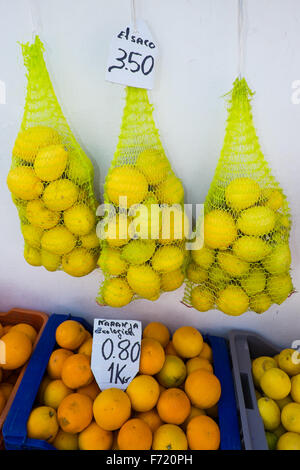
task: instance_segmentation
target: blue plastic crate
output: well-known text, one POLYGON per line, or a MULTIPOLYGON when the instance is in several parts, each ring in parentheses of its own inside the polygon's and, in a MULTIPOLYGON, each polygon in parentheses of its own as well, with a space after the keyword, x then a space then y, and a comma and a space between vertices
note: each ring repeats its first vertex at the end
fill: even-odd
MULTIPOLYGON (((69 315, 60 315, 55 314, 51 315, 41 338, 34 352, 28 365, 22 381, 3 427, 3 433, 6 450, 56 450, 53 446, 45 441, 27 438, 27 422, 35 400, 40 384, 45 373, 50 356, 56 345, 55 335, 56 329, 63 321, 70 319, 79 321, 88 331, 92 332, 92 327, 82 318, 69 315)), ((222 391, 220 400, 218 404, 218 415, 221 438, 220 450, 241 450, 241 444, 233 379, 231 369, 231 365, 226 341, 224 338, 206 335, 204 339, 209 343, 213 350, 214 370, 215 374, 220 380, 222 391)))

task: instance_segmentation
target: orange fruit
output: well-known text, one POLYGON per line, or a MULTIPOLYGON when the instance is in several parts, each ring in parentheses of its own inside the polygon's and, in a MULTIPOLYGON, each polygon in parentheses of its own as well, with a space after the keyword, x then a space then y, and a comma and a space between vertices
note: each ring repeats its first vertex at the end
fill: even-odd
POLYGON ((206 359, 198 357, 194 357, 194 358, 188 360, 186 364, 187 371, 187 375, 188 375, 194 371, 194 370, 203 369, 213 373, 213 368, 210 362, 206 359))
POLYGON ((27 438, 47 440, 47 442, 51 442, 54 440, 59 429, 57 418, 56 410, 50 407, 46 406, 39 406, 41 407, 34 408, 31 412, 27 422, 27 438))
POLYGON ((84 429, 91 423, 93 415, 93 403, 90 397, 82 394, 76 393, 72 393, 64 398, 60 404, 58 408, 57 415, 59 424, 62 430, 66 432, 73 433, 79 433, 84 429))
POLYGON ((175 349, 172 341, 169 341, 169 342, 165 348, 165 354, 168 355, 173 355, 177 356, 178 355, 175 349))
POLYGON ((147 423, 153 433, 163 424, 163 422, 160 417, 156 409, 154 407, 153 409, 146 412, 140 412, 136 414, 137 418, 141 419, 147 423))
POLYGON ((183 430, 179 426, 172 424, 164 424, 158 428, 154 434, 153 439, 152 450, 188 450, 188 445, 186 436, 183 430))
POLYGON ((2 336, 7 333, 9 332, 13 325, 11 325, 7 324, 9 325, 4 325, 3 328, 2 332, 2 336))
POLYGON ((48 385, 51 381, 51 379, 48 375, 44 376, 40 384, 37 395, 37 400, 39 404, 44 404, 44 393, 48 385))
POLYGON ((165 359, 165 353, 163 348, 161 344, 157 340, 150 338, 145 338, 141 340, 141 345, 140 364, 139 371, 141 374, 152 375, 156 374, 162 369, 165 359))
POLYGON ((6 404, 6 399, 4 394, 0 389, 0 416, 6 404))
POLYGON ((94 379, 89 385, 83 386, 77 389, 77 393, 81 393, 86 395, 88 396, 94 401, 101 391, 98 385, 94 379))
POLYGON ((53 408, 56 409, 58 408, 62 400, 68 395, 72 393, 72 390, 65 385, 62 380, 58 379, 51 381, 47 386, 44 392, 44 404, 53 408))
POLYGON ((96 422, 93 422, 79 434, 78 439, 79 450, 107 450, 111 449, 113 441, 113 432, 102 429, 96 422))
POLYGON ((82 345, 80 347, 78 351, 78 353, 82 354, 86 354, 87 356, 91 357, 92 353, 92 350, 93 338, 88 338, 88 339, 84 341, 82 345))
POLYGON ((1 341, 4 343, 5 353, 5 363, 0 366, 5 370, 11 370, 16 369, 24 365, 29 358, 32 352, 32 344, 29 338, 23 333, 19 331, 13 331, 12 328, 9 332, 1 337, 1 341))
POLYGON ((198 357, 206 359, 210 362, 212 363, 213 361, 213 357, 212 348, 205 342, 203 342, 203 346, 200 353, 198 357))
POLYGON ((78 438, 77 434, 75 434, 67 433, 61 430, 59 430, 53 442, 53 446, 57 449, 60 450, 78 450, 78 438))
POLYGON ((163 324, 159 322, 150 322, 144 329, 143 334, 143 338, 151 338, 156 339, 158 343, 159 341, 164 349, 167 345, 170 339, 170 333, 167 327, 163 324))
POLYGON ((203 369, 198 369, 191 373, 187 378, 185 382, 185 391, 187 394, 193 405, 202 409, 206 409, 211 407, 215 405, 219 400, 221 393, 221 387, 220 383, 218 379, 215 375, 208 371, 203 369))
POLYGON ((60 348, 53 351, 49 359, 49 360, 47 368, 47 372, 50 378, 55 379, 59 379, 61 378, 62 368, 64 363, 66 359, 72 355, 73 355, 73 352, 69 350, 61 348, 60 348))
POLYGON ((129 397, 124 391, 115 388, 111 388, 103 391, 98 395, 93 404, 93 411, 94 417, 98 425, 105 430, 112 431, 120 428, 129 418, 131 414, 131 403, 129 397))
POLYGON ((131 382, 126 390, 131 402, 132 407, 135 411, 142 412, 151 410, 156 404, 158 400, 160 393, 159 385, 157 381, 151 376, 147 375, 139 375, 134 378, 131 382))
POLYGON ((186 420, 190 413, 191 409, 191 404, 189 398, 183 390, 176 388, 169 388, 161 394, 157 403, 157 410, 160 417, 164 422, 171 424, 175 424, 180 425, 186 420))
POLYGON ((167 388, 176 387, 180 386, 184 381, 186 377, 186 367, 182 359, 177 356, 167 355, 163 366, 159 373, 155 376, 161 385, 167 388))
POLYGON ((81 346, 86 337, 86 331, 84 327, 78 322, 73 320, 66 320, 59 325, 56 330, 56 341, 60 347, 66 349, 75 350, 81 346))
POLYGON ((190 358, 195 357, 199 355, 202 349, 203 345, 203 338, 200 332, 196 328, 188 326, 184 326, 179 328, 174 332, 172 340, 175 349, 181 358, 190 358))
POLYGON ((150 428, 146 422, 142 420, 137 418, 133 418, 124 423, 119 432, 117 440, 118 446, 120 450, 150 450, 152 443, 152 433, 150 428))
POLYGON ((207 416, 204 415, 195 417, 188 423, 187 430, 187 437, 190 450, 215 450, 219 449, 220 441, 220 431, 218 426, 214 420, 207 416))
POLYGON ((186 431, 187 426, 188 424, 191 420, 192 419, 197 416, 206 415, 206 411, 196 407, 192 406, 191 405, 191 409, 190 413, 182 425, 182 428, 186 431))
POLYGON ((62 380, 67 387, 74 389, 90 384, 93 380, 94 377, 91 370, 89 357, 84 354, 78 354, 80 353, 72 355, 66 359, 63 365, 62 370, 62 380))
POLYGON ((24 323, 20 323, 15 325, 9 330, 12 331, 16 330, 22 332, 31 340, 32 344, 35 342, 37 336, 37 332, 31 325, 24 323))
POLYGON ((0 384, 0 392, 3 393, 4 396, 6 401, 7 401, 13 389, 13 384, 8 383, 4 382, 3 382, 1 383, 0 384))

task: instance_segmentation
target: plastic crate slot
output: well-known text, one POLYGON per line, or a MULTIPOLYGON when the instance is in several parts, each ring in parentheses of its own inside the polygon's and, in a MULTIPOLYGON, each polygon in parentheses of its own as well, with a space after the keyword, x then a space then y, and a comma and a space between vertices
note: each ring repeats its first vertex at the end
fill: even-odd
POLYGON ((246 409, 250 409, 253 410, 254 408, 252 397, 250 391, 250 387, 249 378, 247 373, 240 373, 241 382, 245 404, 246 409))

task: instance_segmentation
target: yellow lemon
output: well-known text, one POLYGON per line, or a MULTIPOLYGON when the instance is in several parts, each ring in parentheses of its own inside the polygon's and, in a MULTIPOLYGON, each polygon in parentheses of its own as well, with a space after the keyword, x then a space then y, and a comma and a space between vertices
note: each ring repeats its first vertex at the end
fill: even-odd
POLYGON ((289 403, 282 409, 281 416, 281 420, 282 424, 287 431, 299 433, 300 435, 300 404, 298 403, 289 403))
POLYGON ((148 183, 143 173, 133 166, 128 165, 121 167, 116 167, 109 172, 106 179, 105 188, 107 195, 111 202, 118 206, 120 203, 119 197, 127 197, 127 208, 144 200, 148 191, 148 183))
POLYGON ((161 370, 156 376, 158 381, 163 387, 168 388, 179 387, 184 381, 186 377, 187 373, 185 364, 182 359, 177 356, 173 355, 166 355, 164 364, 161 370))
POLYGON ((238 238, 233 245, 233 251, 235 255, 239 258, 248 262, 256 262, 260 261, 270 253, 272 249, 263 239, 251 236, 243 236, 238 238))
POLYGON ((261 397, 257 402, 260 415, 261 415, 265 430, 272 431, 278 428, 280 424, 280 410, 278 406, 275 401, 268 397, 261 397))
POLYGON ((291 396, 294 401, 300 404, 300 374, 293 376, 291 380, 291 396))
POLYGON ((43 200, 47 208, 54 211, 63 211, 71 207, 77 200, 78 195, 79 191, 78 187, 71 181, 66 179, 61 179, 56 181, 51 182, 45 189, 43 196, 43 200))
POLYGON ((41 239, 43 232, 44 231, 40 228, 29 224, 28 225, 22 224, 21 228, 24 239, 26 243, 34 248, 40 248, 41 239))
POLYGON ((234 277, 240 277, 246 274, 249 270, 250 265, 249 263, 238 258, 236 256, 229 252, 219 252, 218 257, 217 255, 217 260, 221 268, 222 269, 231 276, 234 277))
POLYGON ((259 387, 260 385, 260 381, 263 375, 268 369, 277 367, 277 365, 276 361, 272 358, 268 356, 262 356, 257 358, 252 361, 252 370, 253 378, 255 386, 259 387))
POLYGON ((28 438, 35 439, 40 439, 48 441, 46 442, 51 442, 54 440, 59 429, 56 412, 54 408, 46 406, 39 406, 41 407, 34 408, 31 412, 27 422, 27 434, 28 438))
POLYGON ((33 266, 41 266, 42 262, 41 261, 41 255, 40 250, 37 249, 25 244, 24 249, 24 257, 28 264, 32 265, 33 266))
POLYGON ((193 261, 199 266, 204 269, 208 270, 213 263, 215 258, 215 252, 212 250, 204 246, 204 247, 199 250, 192 250, 191 253, 193 261))
POLYGON ((208 289, 200 286, 196 286, 192 291, 191 294, 191 303, 193 307, 202 312, 207 311, 213 308, 214 304, 214 296, 212 292, 208 289))
POLYGON ((267 291, 271 298, 274 303, 279 304, 283 303, 293 290, 293 286, 292 281, 290 276, 287 272, 286 274, 274 275, 269 278, 267 282, 267 291))
POLYGON ((143 151, 139 154, 136 162, 136 166, 145 176, 147 180, 150 185, 156 185, 165 180, 167 176, 170 169, 170 164, 164 153, 158 150, 154 149, 149 149, 143 151))
POLYGON ((156 194, 161 204, 168 204, 172 205, 175 204, 179 204, 183 201, 184 197, 184 191, 183 186, 180 180, 174 173, 170 173, 165 180, 156 187, 156 194))
POLYGON ((127 217, 123 216, 116 215, 116 217, 108 220, 108 222, 103 226, 103 230, 102 239, 105 239, 111 247, 119 247, 124 245, 128 242, 129 238, 128 230, 130 222, 127 217))
POLYGON ((204 237, 206 245, 210 248, 214 249, 218 249, 225 250, 233 243, 237 236, 237 229, 233 217, 228 213, 224 211, 220 210, 214 210, 205 215, 204 220, 204 237))
POLYGON ((62 268, 66 273, 75 277, 80 277, 84 276, 88 274, 95 269, 96 265, 96 259, 94 255, 90 252, 84 248, 80 247, 81 248, 76 248, 70 252, 64 255, 62 259, 62 268))
POLYGON ((104 282, 102 289, 102 292, 104 303, 112 307, 122 307, 126 305, 131 301, 133 296, 133 292, 125 279, 119 278, 113 278, 104 282))
POLYGON ((121 258, 128 263, 137 265, 146 263, 150 259, 154 253, 156 248, 156 244, 154 240, 142 240, 133 240, 128 243, 122 250, 121 258))
POLYGON ((80 186, 86 184, 84 183, 89 183, 94 176, 94 169, 92 164, 89 158, 84 155, 84 161, 83 163, 82 154, 77 153, 79 152, 71 149, 69 154, 67 166, 65 172, 68 178, 74 182, 75 184, 80 186))
POLYGON ((57 225, 60 219, 60 212, 54 212, 50 210, 43 204, 42 200, 38 199, 37 200, 29 201, 26 208, 26 216, 31 225, 38 227, 43 230, 51 229, 57 225))
POLYGON ((209 270, 208 275, 209 276, 209 280, 214 289, 217 290, 224 289, 227 285, 229 282, 231 278, 230 277, 226 272, 221 269, 219 265, 215 264, 213 264, 209 270))
POLYGON ((155 253, 152 258, 152 266, 155 271, 162 272, 170 272, 175 270, 181 267, 183 263, 184 259, 184 251, 177 246, 171 245, 169 246, 163 246, 159 248, 155 253))
POLYGON ((61 263, 61 256, 49 252, 45 250, 41 250, 41 262, 44 267, 49 271, 51 272, 56 271, 59 267, 61 263))
POLYGON ((290 394, 291 388, 291 382, 288 375, 285 372, 278 368, 269 368, 262 376, 260 382, 260 386, 265 395, 275 400, 279 400, 284 398, 290 394))
POLYGON ((25 200, 32 200, 38 198, 42 194, 44 187, 42 182, 36 175, 31 167, 24 166, 20 166, 10 170, 7 179, 7 183, 8 187, 12 194, 18 198, 25 200))
POLYGON ((273 231, 275 226, 276 218, 275 212, 271 209, 267 207, 261 206, 254 206, 242 212, 240 216, 237 221, 237 228, 246 235, 261 236, 265 235, 273 231))
POLYGON ((68 387, 64 384, 62 380, 58 379, 56 380, 52 380, 47 386, 44 392, 44 404, 57 410, 62 400, 68 395, 72 393, 73 393, 72 389, 68 387))
POLYGON ((126 272, 128 266, 125 260, 121 259, 121 250, 117 248, 105 247, 102 251, 98 260, 98 264, 104 273, 107 273, 114 276, 118 276, 126 272))
POLYGON ((291 263, 291 254, 289 246, 287 243, 280 245, 276 246, 268 256, 261 261, 265 269, 272 274, 280 274, 285 273, 289 270, 291 263))
POLYGON ((228 315, 237 316, 241 315, 248 310, 249 304, 249 299, 245 292, 238 286, 230 285, 221 291, 220 291, 216 302, 219 309, 224 313, 228 315))
POLYGON ((134 292, 140 296, 147 299, 151 300, 155 300, 159 297, 160 289, 160 278, 157 272, 156 272, 148 265, 142 264, 144 265, 131 265, 128 270, 127 275, 127 280, 129 285, 134 292))
POLYGON ((194 283, 197 284, 207 281, 208 277, 208 272, 204 269, 199 266, 198 267, 196 263, 190 263, 187 269, 187 278, 194 283))
POLYGON ((38 153, 34 162, 34 169, 36 174, 41 180, 46 181, 53 181, 61 177, 66 167, 68 158, 68 152, 64 149, 63 145, 50 145, 50 146, 42 148, 38 153))
POLYGON ((300 374, 300 353, 295 350, 291 348, 287 348, 287 349, 282 350, 279 355, 278 360, 279 368, 280 368, 284 371, 290 376, 292 376, 300 374))
POLYGON ((177 289, 183 284, 184 280, 184 274, 181 269, 178 269, 173 271, 165 273, 162 273, 161 278, 161 286, 162 290, 167 292, 169 291, 173 291, 177 289))
POLYGON ((254 268, 250 270, 248 275, 242 278, 240 282, 242 287, 248 295, 252 297, 259 293, 260 293, 265 289, 266 283, 266 275, 263 269, 259 268, 254 268))
POLYGON ((259 199, 261 192, 260 187, 256 181, 250 178, 243 177, 245 178, 238 178, 232 181, 226 188, 225 192, 226 202, 228 206, 237 211, 245 209, 255 204, 259 199))
POLYGON ((57 226, 48 231, 43 234, 41 241, 41 245, 43 250, 48 251, 54 254, 63 255, 68 253, 74 249, 76 242, 76 240, 74 236, 68 229, 63 226, 57 226))
POLYGON ((280 436, 277 442, 277 450, 287 451, 290 450, 300 450, 300 434, 293 432, 287 432, 280 436))
POLYGON ((34 161, 39 150, 44 147, 55 144, 59 144, 61 140, 59 135, 56 130, 49 127, 41 126, 36 126, 28 129, 19 133, 14 145, 13 152, 13 156, 21 159, 31 163, 34 161))
POLYGON ((94 212, 85 204, 76 204, 64 212, 64 222, 66 226, 73 234, 78 235, 86 235, 90 233, 95 224, 96 220, 94 212))
POLYGON ((255 312, 259 314, 261 314, 268 310, 272 304, 272 300, 271 299, 266 293, 262 292, 262 293, 257 294, 253 297, 250 298, 250 309, 255 312))
POLYGON ((290 395, 288 395, 288 396, 280 400, 275 400, 281 411, 288 403, 291 403, 293 401, 290 395))
POLYGON ((280 190, 273 188, 265 188, 262 192, 262 199, 264 200, 264 204, 268 207, 274 211, 276 211, 282 207, 284 200, 283 194, 280 190))
POLYGON ((81 236, 80 239, 80 240, 82 247, 89 249, 99 248, 99 239, 97 236, 96 231, 93 231, 89 233, 89 234, 81 236))

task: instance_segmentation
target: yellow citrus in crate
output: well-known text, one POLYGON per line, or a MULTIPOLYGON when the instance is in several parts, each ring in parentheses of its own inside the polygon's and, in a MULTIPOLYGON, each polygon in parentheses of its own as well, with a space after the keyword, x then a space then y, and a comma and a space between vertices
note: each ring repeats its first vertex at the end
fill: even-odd
POLYGON ((36 126, 27 129, 19 133, 15 142, 13 150, 13 156, 27 162, 33 163, 40 149, 52 145, 59 144, 61 141, 59 134, 55 129, 49 127, 43 126, 36 126))
POLYGON ((59 429, 57 418, 56 409, 46 406, 39 406, 41 407, 34 408, 31 412, 27 422, 27 434, 28 438, 33 439, 38 439, 45 440, 50 443, 53 442, 56 436, 59 429))
POLYGON ((110 171, 107 178, 106 187, 106 191, 109 198, 114 204, 119 205, 120 202, 119 197, 127 197, 127 206, 128 208, 134 204, 137 204, 144 200, 148 190, 148 183, 143 173, 133 166, 128 165, 124 167, 117 167, 110 171))
POLYGON ((284 371, 290 376, 292 376, 300 374, 300 353, 295 350, 291 348, 288 348, 281 351, 278 357, 278 363, 280 368, 284 371))
POLYGON ((236 211, 240 211, 254 205, 259 199, 261 194, 261 190, 259 184, 253 179, 246 177, 241 178, 237 178, 231 181, 226 188, 225 192, 226 202, 232 209, 236 211))
POLYGON ((141 265, 131 265, 127 272, 127 280, 129 285, 133 292, 142 297, 146 298, 150 300, 155 300, 159 297, 160 291, 160 278, 157 272, 148 265, 143 264, 141 265))
POLYGON ((184 432, 178 425, 170 424, 164 424, 158 428, 155 432, 153 437, 153 441, 152 448, 154 450, 188 450, 188 445, 186 436, 184 432))
POLYGON ((47 147, 42 148, 38 153, 34 162, 34 169, 36 174, 41 180, 46 181, 53 181, 61 177, 66 167, 67 162, 68 158, 68 153, 62 145, 52 145, 47 147))
POLYGON ((152 338, 158 341, 164 348, 166 347, 170 340, 170 333, 168 329, 163 323, 159 322, 151 322, 144 328, 143 333, 143 338, 152 338))
POLYGON ((132 299, 133 295, 133 291, 126 280, 121 278, 112 278, 106 280, 101 288, 103 299, 106 304, 112 307, 121 307, 127 305, 132 299))
POLYGON ((139 170, 144 174, 147 180, 150 185, 156 185, 160 183, 167 178, 168 173, 170 169, 170 164, 168 160, 164 154, 157 150, 153 149, 149 149, 141 152, 137 159, 136 165, 139 170))
POLYGON ((288 432, 284 434, 278 439, 277 446, 277 450, 287 451, 288 450, 300 450, 300 434, 292 432, 288 432))
POLYGON ((111 388, 103 391, 98 395, 93 404, 93 412, 95 420, 100 427, 105 430, 111 431, 119 429, 129 418, 131 414, 131 403, 128 395, 123 391, 115 388, 111 388))
POLYGON ((266 356, 262 356, 257 358, 252 361, 252 371, 254 382, 254 383, 258 388, 260 385, 260 381, 263 375, 268 369, 277 367, 277 363, 276 362, 273 358, 266 356))
POLYGON ((276 368, 271 368, 266 371, 262 376, 260 380, 260 386, 265 395, 272 399, 277 400, 282 399, 289 395, 291 388, 291 382, 288 376, 284 371, 280 369, 275 367, 276 368))
POLYGON ((291 396, 294 401, 300 404, 300 374, 293 376, 291 380, 291 396))
POLYGON ((281 416, 281 421, 284 427, 287 431, 299 433, 300 435, 300 404, 298 403, 289 403, 282 409, 281 416))
POLYGON ((34 172, 33 167, 20 166, 10 170, 7 179, 7 184, 10 191, 18 198, 25 200, 32 200, 38 198, 42 193, 44 188, 42 182, 38 176, 34 172))
POLYGON ((168 388, 175 387, 179 387, 184 382, 187 373, 185 364, 182 359, 174 355, 166 355, 165 361, 162 368, 156 376, 159 383, 164 387, 168 388))
POLYGON ((68 395, 72 393, 72 389, 68 387, 64 384, 62 380, 58 379, 50 382, 46 388, 44 392, 44 404, 51 407, 57 410, 59 406, 63 399, 68 395))
POLYGON ((260 415, 261 415, 265 429, 269 431, 274 431, 279 427, 280 423, 280 410, 278 406, 274 400, 268 397, 260 397, 257 403, 260 415))
POLYGON ((51 182, 45 189, 43 195, 43 200, 46 207, 51 210, 56 211, 63 211, 70 208, 77 201, 79 190, 77 186, 68 179, 61 179, 51 182))
POLYGON ((84 248, 79 247, 66 254, 62 258, 62 269, 67 273, 75 277, 80 277, 84 276, 88 274, 95 269, 96 265, 96 259, 94 255, 90 252, 84 248))
POLYGON ((128 265, 125 260, 120 257, 122 253, 120 249, 116 248, 109 247, 105 247, 101 252, 100 256, 98 260, 98 264, 104 273, 107 273, 113 276, 119 276, 127 271, 128 265))

